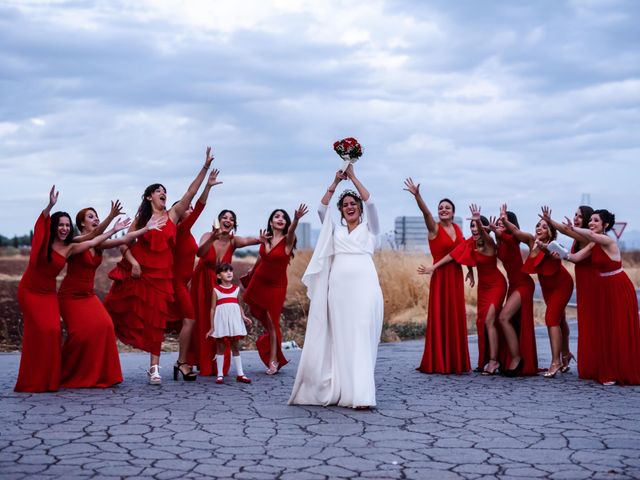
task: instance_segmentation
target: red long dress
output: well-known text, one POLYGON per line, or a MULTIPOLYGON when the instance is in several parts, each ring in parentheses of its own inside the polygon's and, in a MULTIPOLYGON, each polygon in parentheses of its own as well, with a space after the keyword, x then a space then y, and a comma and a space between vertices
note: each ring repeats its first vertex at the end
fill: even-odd
POLYGON ((57 391, 60 383, 61 349, 61 335, 60 314, 56 291, 56 277, 65 265, 65 258, 52 249, 50 262, 47 258, 47 252, 50 233, 50 216, 41 214, 36 221, 28 266, 20 281, 17 292, 18 302, 23 315, 24 331, 18 376, 14 391, 19 392, 36 392, 57 391))
POLYGON ((102 251, 97 249, 94 255, 89 249, 80 254, 71 256, 68 260, 67 273, 59 289, 58 296, 61 314, 67 330, 67 337, 62 350, 62 363, 61 386, 67 388, 90 388, 95 387, 106 388, 123 381, 113 322, 105 308, 94 292, 95 273, 102 261, 102 251))
POLYGON ((548 327, 557 326, 566 318, 565 314, 565 310, 573 292, 573 280, 571 276, 563 265, 561 260, 551 256, 541 251, 535 257, 529 256, 523 266, 523 272, 532 274, 537 273, 546 307, 545 318, 545 323, 548 327))
MULTIPOLYGON (((463 274, 461 266, 453 261, 434 271, 430 282, 427 321, 425 337, 425 350, 418 370, 424 373, 453 373, 460 374, 470 371, 470 362, 468 348, 463 274)), ((448 254, 458 245, 465 241, 462 232, 458 226, 453 224, 456 236, 454 241, 440 224, 435 239, 428 239, 434 264, 448 254)))
POLYGON ((176 230, 175 224, 169 219, 162 230, 152 230, 139 237, 129 250, 141 266, 142 276, 134 279, 131 275, 131 266, 127 260, 123 258, 109 275, 114 281, 105 300, 105 306, 113 320, 117 337, 124 343, 155 355, 160 355, 161 347, 167 322, 171 319, 170 305, 173 300, 173 254, 176 230))
MULTIPOLYGON (((577 341, 577 365, 579 378, 597 380, 599 354, 598 335, 598 317, 597 313, 598 303, 598 294, 600 287, 600 279, 598 271, 593 265, 591 255, 575 264, 575 282, 577 305, 578 336, 577 341)), ((577 245, 574 241, 571 251, 576 254, 577 245)))
POLYGON ((598 329, 599 339, 599 350, 597 370, 597 380, 602 383, 615 381, 620 385, 640 385, 640 321, 638 311, 638 302, 635 288, 629 277, 622 269, 622 262, 612 260, 599 244, 595 244, 592 250, 592 261, 595 268, 600 272, 598 301, 599 323, 598 329))
MULTIPOLYGON (((252 315, 260 321, 266 330, 268 324, 267 315, 271 318, 277 339, 277 360, 280 368, 289 363, 282 353, 281 346, 282 337, 280 326, 280 319, 283 306, 285 301, 288 281, 287 276, 287 270, 290 260, 290 254, 286 254, 286 239, 282 239, 267 253, 264 243, 260 245, 259 253, 260 257, 248 286, 243 295, 244 302, 250 307, 252 315)), ((269 335, 266 331, 256 340, 256 346, 262 361, 268 367, 271 353, 269 335)))
MULTIPOLYGON (((194 271, 191 283, 190 290, 196 325, 192 336, 188 359, 188 363, 199 366, 199 375, 206 376, 217 375, 217 368, 215 359, 216 351, 215 339, 206 336, 211 327, 211 312, 213 289, 217 282, 216 268, 220 263, 232 263, 234 247, 232 242, 221 258, 218 258, 213 244, 204 256, 199 259, 194 271)), ((223 368, 224 374, 228 373, 230 366, 230 350, 227 346, 225 350, 225 360, 223 368)))
POLYGON ((497 319, 502 307, 507 290, 507 282, 497 266, 497 255, 484 255, 477 250, 476 241, 471 237, 456 247, 451 253, 452 258, 461 265, 476 266, 478 271, 477 294, 477 315, 476 324, 478 335, 478 368, 483 369, 490 359, 486 326, 486 319, 492 305, 495 310, 496 329, 498 328, 497 319))
POLYGON ((176 320, 189 319, 195 319, 194 309, 188 285, 193 275, 195 260, 198 248, 198 244, 191 233, 191 229, 205 208, 205 204, 197 201, 191 214, 184 220, 179 223, 176 228, 176 237, 174 254, 173 275, 174 301, 172 305, 172 319, 176 320))
MULTIPOLYGON (((535 288, 534 280, 526 273, 522 272, 523 262, 520 247, 520 242, 512 235, 505 232, 500 236, 498 244, 498 257, 502 262, 507 274, 508 285, 507 298, 518 291, 521 301, 521 307, 511 320, 513 326, 518 336, 520 354, 524 361, 521 376, 537 375, 538 368, 537 352, 534 325, 533 297, 535 288)), ((512 361, 507 348, 503 358, 503 365, 507 366, 512 361)))

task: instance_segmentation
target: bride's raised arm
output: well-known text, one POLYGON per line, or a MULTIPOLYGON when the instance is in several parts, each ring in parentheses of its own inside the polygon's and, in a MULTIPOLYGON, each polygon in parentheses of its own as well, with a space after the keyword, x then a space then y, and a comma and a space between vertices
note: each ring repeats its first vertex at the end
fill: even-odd
POLYGON ((318 213, 321 221, 323 222, 326 214, 329 203, 339 183, 346 178, 345 174, 340 170, 336 172, 333 182, 329 186, 320 201, 321 204, 318 210, 318 213))
POLYGON ((346 170, 345 173, 352 182, 365 205, 365 208, 367 212, 367 220, 369 231, 375 235, 380 233, 379 221, 378 218, 377 211, 374 204, 370 199, 371 196, 369 192, 366 188, 356 176, 354 170, 352 163, 346 170))

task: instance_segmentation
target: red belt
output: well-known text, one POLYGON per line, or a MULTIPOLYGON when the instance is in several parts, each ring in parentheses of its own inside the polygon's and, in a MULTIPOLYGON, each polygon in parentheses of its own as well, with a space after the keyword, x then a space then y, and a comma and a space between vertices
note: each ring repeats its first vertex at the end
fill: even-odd
POLYGON ((216 307, 217 305, 233 303, 237 304, 239 303, 237 298, 231 297, 230 298, 226 298, 218 299, 216 303, 216 307))

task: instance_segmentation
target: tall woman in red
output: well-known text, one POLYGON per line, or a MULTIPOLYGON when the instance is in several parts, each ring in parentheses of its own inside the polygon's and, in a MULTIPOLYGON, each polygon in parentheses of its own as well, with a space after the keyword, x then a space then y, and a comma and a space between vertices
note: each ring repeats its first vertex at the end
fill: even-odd
POLYGON ((497 248, 494 241, 485 229, 489 224, 488 220, 480 215, 480 209, 473 203, 470 207, 472 216, 471 221, 471 229, 472 237, 457 246, 450 254, 446 255, 432 266, 428 267, 421 266, 418 271, 422 274, 430 274, 435 270, 442 267, 452 261, 471 267, 476 266, 478 270, 477 315, 478 346, 479 350, 478 363, 478 369, 485 375, 492 375, 498 373, 500 366, 498 359, 499 338, 496 326, 496 321, 506 294, 507 288, 506 280, 497 267, 497 248))
POLYGON ((191 365, 187 363, 187 356, 195 322, 195 314, 188 286, 193 275, 195 259, 198 248, 198 245, 190 230, 204 209, 211 189, 213 186, 223 183, 216 180, 220 170, 214 169, 210 174, 207 182, 194 208, 190 206, 181 217, 177 226, 173 273, 174 299, 174 317, 182 321, 179 337, 179 354, 173 369, 173 379, 177 380, 180 373, 184 381, 195 381, 197 375, 192 370, 191 365))
POLYGON ((167 222, 161 231, 152 230, 140 237, 125 253, 123 259, 110 274, 114 282, 105 300, 105 305, 114 322, 116 334, 123 343, 150 353, 149 384, 160 385, 159 361, 162 341, 167 322, 171 319, 170 304, 173 299, 173 252, 175 244, 176 228, 175 224, 188 207, 205 177, 213 158, 207 153, 205 164, 178 203, 173 206, 170 210, 166 211, 166 188, 160 184, 152 184, 145 189, 132 230, 142 228, 151 219, 167 218, 167 222), (130 259, 134 257, 140 266, 139 271, 134 271, 130 259))
MULTIPOLYGON (((419 370, 424 373, 464 373, 470 371, 470 364, 467 339, 466 315, 462 267, 457 263, 452 262, 435 271, 430 281, 427 321, 425 337, 425 348, 419 370)), ((460 244, 464 242, 462 231, 454 222, 455 205, 449 199, 442 199, 438 205, 439 222, 436 222, 419 192, 420 184, 415 185, 410 177, 405 182, 406 190, 413 195, 423 215, 428 231, 429 244, 434 263, 438 262, 460 244)), ((466 278, 474 285, 473 271, 470 267, 466 278)))
POLYGON ((523 272, 533 274, 537 274, 546 306, 545 321, 548 331, 552 356, 552 361, 548 371, 543 374, 546 378, 553 378, 562 368, 562 352, 568 353, 569 329, 566 320, 565 310, 573 291, 573 280, 557 256, 547 252, 544 246, 558 237, 555 228, 542 219, 536 224, 535 236, 521 231, 517 226, 510 222, 504 209, 501 213, 501 219, 506 228, 519 240, 528 244, 530 249, 530 253, 523 266, 523 272))
MULTIPOLYGON (((58 294, 61 315, 65 324, 67 335, 62 351, 62 363, 61 386, 65 388, 104 388, 122 382, 122 376, 113 322, 94 290, 95 272, 102 262, 102 250, 121 245, 133 240, 151 229, 161 228, 164 224, 164 220, 156 221, 150 220, 144 228, 112 240, 106 240, 96 247, 69 257, 66 275, 61 284, 58 294)), ((76 216, 76 224, 81 236, 88 236, 100 228, 100 221, 94 208, 83 208, 76 216)))
MULTIPOLYGON (((209 330, 213 289, 216 284, 217 274, 217 266, 222 263, 232 263, 233 253, 235 249, 259 244, 259 239, 255 237, 241 237, 234 234, 237 227, 236 214, 230 210, 222 210, 218 215, 211 232, 207 232, 201 237, 197 252, 198 262, 195 268, 190 287, 191 298, 194 310, 195 326, 195 334, 191 338, 191 346, 188 357, 188 363, 199 366, 199 375, 210 376, 218 374, 215 360, 216 346, 212 337, 206 337, 209 330)), ((225 357, 224 374, 228 372, 231 360, 230 349, 226 348, 225 357)))
MULTIPOLYGON (((503 372, 505 376, 532 375, 537 375, 538 369, 538 364, 534 325, 533 297, 535 288, 534 282, 530 275, 522 271, 523 262, 520 245, 521 241, 512 234, 507 231, 502 220, 491 221, 491 229, 495 232, 497 240, 497 254, 503 265, 507 274, 508 286, 506 301, 498 317, 498 323, 503 334, 507 349, 503 356, 503 372)), ((519 224, 515 213, 507 210, 507 205, 501 205, 502 216, 506 216, 511 223, 519 228, 519 224)))
POLYGON ((34 228, 34 233, 28 266, 19 284, 17 294, 24 321, 24 330, 22 351, 18 376, 15 388, 16 392, 41 392, 58 390, 60 384, 61 362, 61 338, 60 313, 56 291, 56 277, 65 265, 67 257, 79 254, 103 241, 116 232, 128 226, 128 221, 118 222, 113 229, 91 240, 79 243, 72 243, 73 235, 71 219, 66 212, 57 212, 50 216, 51 210, 57 201, 58 193, 53 185, 50 192, 49 203, 38 218, 34 228))
POLYGON ((264 334, 258 338, 256 344, 261 359, 268 368, 266 372, 269 376, 277 373, 280 368, 288 363, 281 350, 280 316, 286 295, 287 285, 287 270, 296 242, 295 232, 300 218, 308 212, 307 205, 301 204, 295 212, 293 222, 285 210, 277 209, 272 212, 268 220, 266 234, 262 234, 258 260, 244 295, 244 301, 250 307, 252 315, 261 322, 265 330, 264 334))
POLYGON ((588 239, 590 243, 580 251, 569 255, 569 261, 579 262, 590 254, 594 267, 598 270, 600 279, 597 295, 599 324, 597 345, 598 357, 596 378, 601 384, 640 385, 640 319, 638 313, 638 303, 635 287, 622 267, 620 250, 615 240, 605 234, 615 225, 615 216, 606 209, 594 210, 589 222, 589 230, 568 225, 572 230, 588 239))
MULTIPOLYGON (((598 347, 599 335, 597 331, 598 321, 598 297, 600 278, 598 271, 592 263, 592 255, 587 255, 579 261, 575 262, 575 282, 577 305, 578 335, 577 341, 578 345, 578 374, 581 379, 597 379, 598 359, 598 347)), ((568 226, 554 221, 551 217, 551 209, 543 206, 541 217, 560 232, 574 239, 571 249, 571 253, 576 253, 590 243, 588 239, 578 233, 568 226)), ((590 206, 578 206, 573 219, 573 227, 587 229, 593 210, 590 206)), ((569 371, 569 364, 573 356, 572 352, 562 356, 562 372, 569 371)))

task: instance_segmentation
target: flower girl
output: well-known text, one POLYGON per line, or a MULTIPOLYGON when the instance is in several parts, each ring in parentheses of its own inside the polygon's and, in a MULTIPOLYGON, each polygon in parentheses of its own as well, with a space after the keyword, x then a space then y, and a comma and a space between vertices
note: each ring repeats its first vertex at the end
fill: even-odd
POLYGON ((225 383, 223 371, 225 342, 229 341, 231 345, 232 359, 236 369, 236 382, 251 383, 250 379, 244 375, 238 344, 240 339, 247 335, 247 331, 245 325, 251 327, 251 321, 243 312, 238 302, 239 286, 233 285, 233 266, 228 263, 222 263, 216 269, 218 285, 213 288, 213 294, 216 301, 212 301, 211 320, 211 327, 207 335, 213 337, 216 342, 217 384, 225 383))

